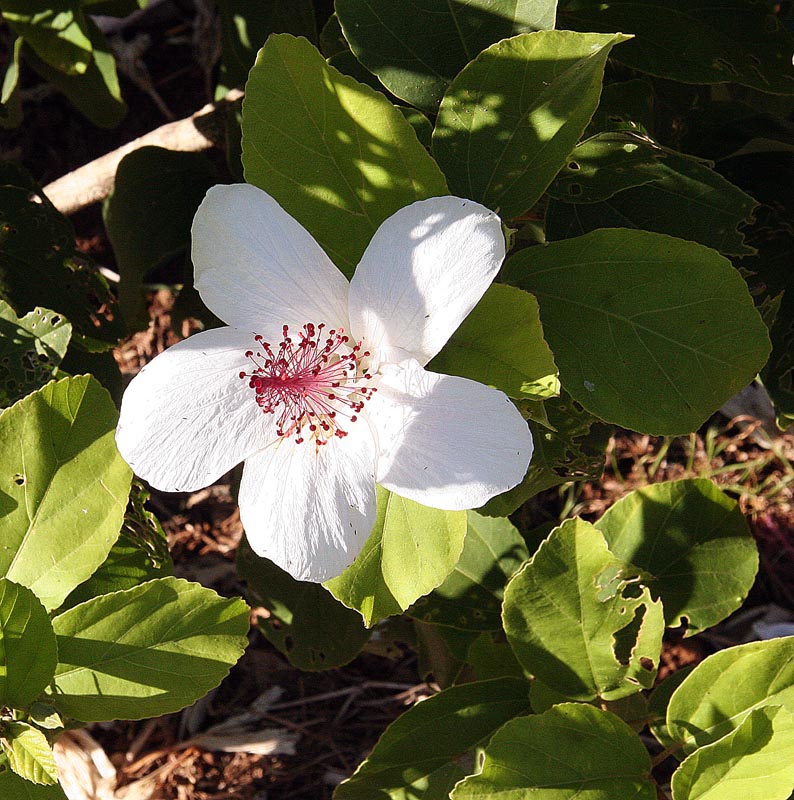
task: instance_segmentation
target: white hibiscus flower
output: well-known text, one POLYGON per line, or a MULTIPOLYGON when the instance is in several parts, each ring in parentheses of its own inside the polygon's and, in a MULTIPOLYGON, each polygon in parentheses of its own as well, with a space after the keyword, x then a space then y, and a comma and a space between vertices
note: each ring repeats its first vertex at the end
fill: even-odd
POLYGON ((140 477, 164 491, 192 491, 209 485, 241 461, 245 461, 239 496, 241 519, 252 548, 301 580, 323 581, 341 573, 359 553, 375 522, 375 483, 425 505, 451 510, 474 508, 522 481, 532 453, 531 433, 518 411, 503 393, 470 380, 432 373, 423 369, 480 299, 499 269, 505 252, 499 217, 477 203, 455 197, 439 197, 413 203, 385 220, 373 237, 349 283, 307 231, 264 192, 248 184, 212 187, 196 213, 192 231, 195 285, 207 307, 229 326, 196 334, 161 353, 135 377, 124 394, 116 438, 121 454, 140 477))

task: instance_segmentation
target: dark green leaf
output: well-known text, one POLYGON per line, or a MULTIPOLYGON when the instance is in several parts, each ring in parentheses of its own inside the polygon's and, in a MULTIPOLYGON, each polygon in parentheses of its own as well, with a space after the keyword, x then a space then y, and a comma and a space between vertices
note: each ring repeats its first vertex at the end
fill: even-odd
POLYGON ((303 670, 331 669, 344 665, 357 656, 371 635, 364 625, 360 613, 344 606, 320 584, 296 580, 269 560, 256 556, 246 543, 242 543, 237 553, 237 567, 240 575, 247 583, 247 594, 253 605, 266 608, 270 616, 258 618, 259 628, 269 641, 283 653, 292 664, 303 670))
POLYGON ((243 162, 246 180, 268 192, 317 239, 343 273, 351 275, 370 238, 385 218, 413 201, 447 193, 445 179, 401 113, 384 96, 331 68, 309 42, 283 34, 270 36, 249 76, 243 108, 243 162))
MULTIPOLYGON (((368 757, 350 778, 340 784, 334 794, 334 800, 372 800, 376 798, 431 800, 447 797, 455 781, 449 781, 449 771, 453 760, 486 739, 503 724, 515 716, 529 712, 526 681, 518 679, 503 678, 494 680, 470 683, 448 689, 412 707, 387 728, 368 757), (438 783, 443 784, 447 794, 438 793, 438 783)), ((464 776, 459 769, 456 780, 464 776)))
POLYGON ((23 779, 7 768, 0 773, 0 796, 9 800, 69 800, 59 785, 37 785, 23 779))
POLYGON ((313 0, 273 0, 253 2, 249 0, 216 0, 220 15, 222 38, 222 50, 216 99, 220 99, 231 88, 243 86, 256 59, 257 53, 271 33, 288 33, 317 41, 317 31, 313 0))
POLYGON ((635 79, 603 85, 600 101, 591 121, 588 131, 594 133, 605 131, 623 131, 650 134, 654 129, 655 104, 653 87, 647 80, 635 79))
POLYGON ((767 359, 770 347, 767 331, 738 272, 719 253, 694 243, 643 231, 607 229, 543 247, 530 247, 513 256, 506 265, 507 280, 537 295, 544 332, 554 354, 563 387, 590 412, 607 421, 650 434, 678 434, 696 429, 707 417, 752 380, 767 359))
POLYGON ((702 162, 660 147, 653 142, 643 141, 630 134, 603 134, 578 146, 550 191, 553 198, 578 205, 575 210, 556 203, 550 205, 547 216, 547 234, 550 239, 559 239, 604 227, 640 228, 699 242, 729 255, 748 255, 755 251, 744 242, 744 234, 736 228, 750 221, 757 204, 755 200, 702 162))
POLYGON ((52 206, 29 175, 11 162, 0 163, 0 297, 9 303, 19 317, 40 305, 65 316, 73 326, 73 337, 86 349, 106 349, 115 344, 125 334, 116 303, 105 279, 82 259, 75 256, 74 233, 71 223, 52 206))
POLYGON ((516 34, 554 27, 556 0, 468 0, 464 2, 429 3, 424 0, 336 0, 337 14, 346 38, 356 56, 396 96, 423 110, 435 111, 447 87, 456 74, 482 50, 497 41, 516 34))
POLYGON ((147 273, 167 259, 187 251, 190 243, 190 229, 195 212, 207 191, 217 180, 216 168, 203 154, 171 151, 160 147, 147 146, 137 149, 123 158, 118 167, 113 191, 106 201, 103 214, 108 235, 114 250, 121 278, 119 290, 119 304, 129 324, 148 325, 143 285, 147 273))
POLYGON ((496 210, 507 220, 517 216, 535 205, 566 160, 584 131, 599 101, 604 65, 613 46, 627 39, 622 35, 579 34, 567 31, 540 31, 501 41, 485 50, 454 79, 442 101, 433 137, 433 151, 448 180, 451 190, 496 210))
POLYGON ((764 0, 613 0, 607 3, 596 0, 569 0, 560 6, 558 21, 559 27, 585 31, 624 31, 637 37, 617 53, 618 60, 630 67, 649 74, 695 84, 738 83, 771 93, 794 94, 793 37, 780 23, 764 0))

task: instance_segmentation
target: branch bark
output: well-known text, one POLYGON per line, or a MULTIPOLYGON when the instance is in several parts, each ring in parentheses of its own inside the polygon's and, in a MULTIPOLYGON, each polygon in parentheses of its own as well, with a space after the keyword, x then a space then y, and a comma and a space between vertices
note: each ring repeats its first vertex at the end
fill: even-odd
POLYGON ((61 177, 44 187, 43 192, 61 213, 70 215, 96 202, 103 201, 112 191, 118 165, 124 156, 141 147, 152 145, 174 150, 197 152, 221 145, 225 138, 225 120, 233 105, 244 95, 241 90, 234 89, 229 92, 224 99, 216 103, 207 105, 189 117, 164 125, 81 167, 61 177))

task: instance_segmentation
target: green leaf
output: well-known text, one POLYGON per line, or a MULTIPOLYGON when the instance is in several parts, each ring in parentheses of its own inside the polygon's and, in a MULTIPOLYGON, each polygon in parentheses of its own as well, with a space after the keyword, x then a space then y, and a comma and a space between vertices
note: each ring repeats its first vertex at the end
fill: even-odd
POLYGON ((765 707, 753 710, 734 731, 715 743, 700 748, 686 759, 672 776, 672 800, 731 800, 735 798, 743 800, 787 800, 794 789, 794 715, 781 707, 765 707))
POLYGON ((65 600, 62 609, 69 608, 97 596, 124 589, 131 588, 149 580, 173 575, 173 564, 169 551, 165 532, 154 514, 146 509, 144 505, 151 495, 137 479, 132 486, 120 534, 105 560, 89 578, 74 589, 65 600))
POLYGON ((20 55, 23 42, 22 38, 17 38, 14 42, 0 88, 0 127, 9 128, 17 127, 21 124, 23 117, 20 90, 20 55))
POLYGON ((256 556, 246 542, 242 542, 237 554, 237 567, 239 575, 247 583, 247 595, 253 606, 266 608, 270 616, 258 619, 258 627, 270 642, 295 666, 302 670, 330 669, 345 665, 358 655, 370 636, 359 613, 343 605, 321 584, 297 580, 267 559, 256 556))
POLYGON ((533 296, 516 288, 502 284, 493 284, 428 367, 432 371, 464 377, 492 386, 517 399, 527 398, 540 399, 555 396, 559 391, 556 366, 551 352, 543 337, 537 302, 533 296))
POLYGON ((545 540, 533 557, 512 579, 505 592, 503 612, 505 632, 519 661, 525 669, 555 690, 572 699, 587 700, 595 699, 614 700, 652 686, 658 667, 664 623, 661 602, 652 600, 649 589, 641 584, 642 576, 637 568, 611 554, 600 532, 590 524, 580 519, 566 521, 545 540))
POLYGON ((725 258, 701 245, 643 231, 609 229, 542 247, 528 248, 511 257, 505 268, 508 281, 537 295, 545 334, 553 351, 563 387, 590 412, 607 421, 642 432, 657 434, 678 434, 696 429, 708 416, 753 379, 766 360, 770 347, 766 327, 755 309, 743 279, 725 258))
POLYGON ((59 314, 44 308, 37 307, 20 319, 9 304, 0 299, 0 408, 7 407, 17 400, 42 386, 52 378, 65 354, 71 338, 72 325, 59 314))
POLYGON ((31 590, 0 577, 0 707, 24 708, 30 704, 48 685, 54 673, 57 661, 56 639, 45 608, 31 590))
POLYGON ((89 18, 86 27, 93 49, 93 57, 86 70, 80 74, 67 74, 52 66, 42 59, 25 44, 22 51, 25 61, 48 82, 67 97, 72 104, 88 119, 96 125, 105 128, 111 128, 119 124, 126 114, 127 106, 122 98, 116 68, 115 56, 109 44, 94 23, 89 18))
POLYGON ((468 525, 462 553, 454 569, 437 589, 417 601, 409 610, 410 615, 424 622, 475 631, 497 630, 501 628, 501 605, 505 584, 528 557, 528 552, 523 539, 514 526, 506 518, 488 518, 471 511, 468 515, 468 525))
POLYGON ((603 87, 599 104, 589 126, 588 130, 593 133, 604 131, 628 131, 649 134, 654 130, 655 111, 654 88, 647 80, 639 79, 625 81, 607 84, 603 87))
POLYGON ((605 64, 612 47, 628 38, 623 35, 580 34, 568 31, 538 31, 499 42, 485 50, 455 78, 442 101, 433 137, 433 152, 446 175, 452 192, 478 201, 498 211, 505 219, 516 217, 538 201, 579 140, 597 106, 605 64))
POLYGON ((138 719, 174 712, 190 704, 218 685, 242 654, 247 643, 248 607, 239 599, 222 599, 214 591, 180 579, 170 577, 151 581, 137 587, 94 598, 55 617, 52 624, 58 639, 59 662, 49 699, 62 713, 86 722, 120 719, 138 719))
POLYGON ((2 750, 7 757, 9 766, 19 776, 35 784, 52 785, 58 783, 58 772, 51 746, 43 732, 24 722, 13 721, 4 723, 0 727, 0 736, 2 736, 2 750))
POLYGON ((606 798, 640 800, 656 800, 656 788, 650 777, 651 764, 648 752, 636 734, 614 714, 587 705, 566 703, 554 707, 542 714, 514 719, 498 730, 485 749, 485 760, 480 774, 468 777, 456 787, 451 796, 455 800, 484 800, 532 798, 536 800, 599 800, 606 798))
POLYGON ((81 9, 79 0, 0 0, 0 11, 4 20, 45 62, 55 69, 68 75, 79 75, 86 72, 92 60, 92 46, 88 19, 81 9))
POLYGON ((217 172, 213 163, 201 153, 178 152, 148 145, 133 151, 120 161, 116 174, 114 188, 104 205, 103 214, 106 229, 115 254, 121 280, 119 286, 119 303, 128 323, 145 326, 149 320, 146 310, 143 282, 150 271, 166 260, 187 252, 190 244, 190 230, 195 212, 210 186, 217 182, 217 172))
POLYGON ((512 649, 509 644, 501 638, 500 634, 493 634, 489 632, 482 632, 469 648, 466 659, 478 680, 486 680, 499 677, 509 677, 526 678, 523 669, 516 659, 512 649))
POLYGON ((705 659, 691 672, 673 694, 667 707, 667 731, 672 741, 682 745, 684 752, 688 753, 717 741, 738 728, 754 709, 772 706, 781 706, 794 714, 794 637, 785 637, 735 646, 718 652, 705 659))
POLYGON ((0 414, 0 511, 4 512, 0 519, 0 574, 33 590, 48 609, 57 608, 72 589, 88 577, 103 562, 119 534, 132 474, 116 448, 114 435, 118 414, 107 392, 89 375, 52 382, 0 414))
POLYGON ((640 3, 635 0, 567 0, 559 10, 558 23, 561 27, 585 31, 624 31, 635 35, 636 39, 618 52, 617 57, 624 65, 648 74, 693 84, 737 83, 771 93, 794 94, 793 40, 767 4, 761 0, 654 0, 640 3))
POLYGON ((431 3, 421 0, 336 0, 335 6, 343 32, 355 55, 394 95, 423 110, 434 112, 450 82, 458 72, 482 50, 495 42, 518 33, 554 28, 556 0, 468 0, 464 2, 431 3))
POLYGON ((325 584, 335 597, 345 605, 360 612, 368 628, 388 616, 400 614, 419 598, 439 586, 458 562, 462 551, 467 528, 466 513, 429 508, 377 487, 378 508, 375 525, 362 551, 351 566, 340 575, 325 584))
POLYGON ((39 306, 45 307, 65 316, 73 326, 72 337, 84 348, 98 350, 114 346, 125 332, 114 297, 103 277, 89 267, 84 259, 75 257, 74 232, 71 223, 52 206, 30 175, 12 162, 1 162, 0 167, 0 298, 6 301, 19 317, 39 306))
MULTIPOLYGON (((368 757, 350 778, 339 785, 334 794, 334 800, 371 800, 376 797, 397 800, 434 800, 447 797, 456 780, 449 781, 451 762, 488 737, 503 724, 515 716, 529 712, 526 681, 501 677, 495 680, 470 683, 445 690, 412 707, 386 729, 368 757), (446 794, 439 793, 439 783, 446 789, 446 794)), ((456 781, 465 774, 458 768, 456 781)))
POLYGON ((349 277, 373 234, 385 218, 415 200, 447 193, 446 180, 403 116, 384 96, 333 69, 307 41, 284 34, 270 36, 249 76, 243 108, 243 162, 246 180, 270 193, 293 216, 309 230, 341 270, 349 277))
POLYGON ((736 228, 750 221, 758 204, 754 199, 711 169, 707 163, 675 152, 629 134, 603 134, 576 147, 568 164, 550 189, 552 197, 577 205, 573 208, 551 202, 547 215, 547 237, 552 240, 580 234, 604 227, 639 228, 695 241, 730 255, 744 256, 756 252, 744 242, 744 234, 736 228))
POLYGON ((222 50, 216 94, 216 99, 223 97, 229 89, 243 86, 255 61, 258 50, 272 33, 288 33, 298 36, 304 36, 313 42, 318 38, 313 0, 273 0, 253 3, 248 0, 218 0, 217 4, 220 15, 222 38, 222 50))
POLYGON ((479 636, 478 632, 431 624, 414 620, 414 627, 416 636, 418 661, 418 676, 426 682, 432 682, 445 689, 455 684, 463 675, 466 665, 469 649, 479 636))
MULTIPOLYGON (((55 730, 63 728, 64 724, 63 720, 54 707, 50 704, 36 700, 31 706, 29 710, 29 717, 30 721, 40 728, 47 730, 55 730)), ((53 641, 55 644, 54 634, 53 632, 53 641)))
MULTIPOLYGON (((677 669, 656 685, 648 698, 648 715, 650 719, 649 729, 665 749, 676 750, 675 743, 668 732, 666 724, 667 710, 672 695, 694 668, 696 664, 691 664, 677 669)), ((675 752, 674 754, 677 758, 681 753, 675 752)))
POLYGON ((9 800, 68 800, 60 785, 37 785, 18 776, 11 769, 0 772, 0 796, 9 800))
POLYGON ((666 624, 671 627, 687 624, 687 635, 692 635, 716 624, 740 607, 752 586, 758 567, 758 552, 747 522, 737 502, 729 498, 708 479, 692 479, 657 484, 635 490, 612 506, 595 524, 604 536, 611 552, 649 573, 645 580, 654 595, 662 599, 666 624))

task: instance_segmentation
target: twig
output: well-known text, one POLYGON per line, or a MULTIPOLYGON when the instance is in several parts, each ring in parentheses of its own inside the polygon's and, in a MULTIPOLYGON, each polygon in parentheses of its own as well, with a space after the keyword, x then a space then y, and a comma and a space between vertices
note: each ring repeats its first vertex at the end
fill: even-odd
POLYGON ((44 187, 44 193, 61 213, 72 214, 94 203, 104 200, 112 191, 117 167, 124 156, 142 147, 152 145, 178 151, 196 152, 205 150, 224 142, 225 117, 233 104, 243 96, 243 91, 235 89, 229 92, 224 99, 216 103, 207 105, 189 117, 166 124, 71 172, 44 187))

